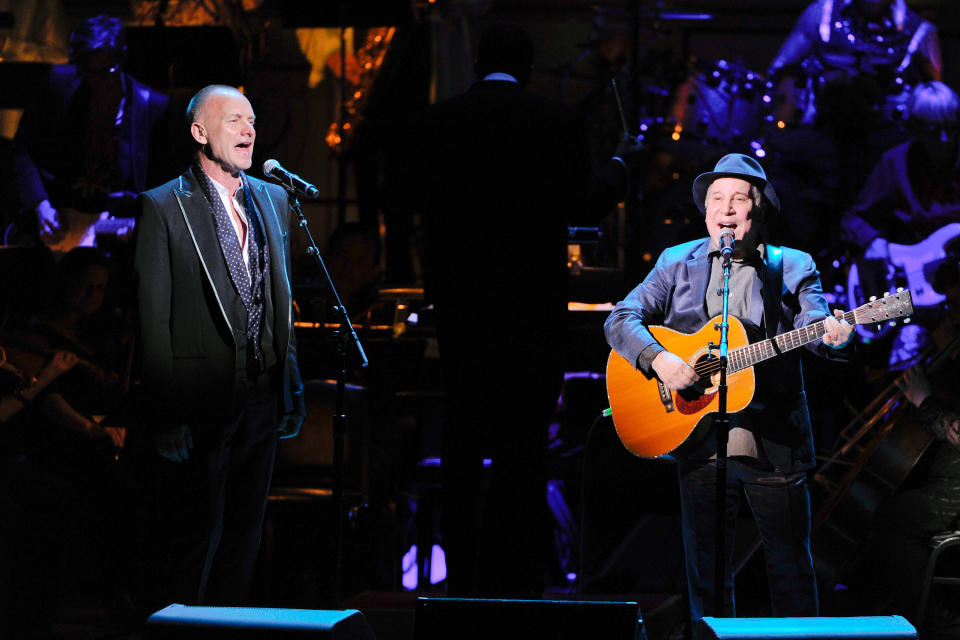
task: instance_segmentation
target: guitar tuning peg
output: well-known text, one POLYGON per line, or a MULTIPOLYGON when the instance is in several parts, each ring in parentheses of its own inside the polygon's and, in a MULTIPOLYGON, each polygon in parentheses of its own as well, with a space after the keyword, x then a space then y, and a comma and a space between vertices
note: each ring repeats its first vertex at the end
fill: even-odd
POLYGON ((903 319, 903 323, 905 324, 909 324, 911 322, 911 318, 908 316, 903 319))
POLYGON ((884 298, 889 297, 890 293, 889 290, 888 292, 884 292, 883 296, 884 298))
POLYGON ((869 301, 871 302, 875 302, 877 299, 877 297, 875 296, 870 296, 869 301))
POLYGON ((892 320, 888 323, 890 327, 895 327, 897 323, 893 320, 892 320))
POLYGON ((898 287, 896 291, 898 292, 896 293, 900 293, 904 291, 904 288, 902 287, 898 287))

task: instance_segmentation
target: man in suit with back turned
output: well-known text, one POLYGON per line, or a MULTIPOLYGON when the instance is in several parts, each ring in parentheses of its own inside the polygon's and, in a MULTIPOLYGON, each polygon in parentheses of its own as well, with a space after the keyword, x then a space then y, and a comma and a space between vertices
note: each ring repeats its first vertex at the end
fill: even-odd
MULTIPOLYGON (((546 495, 547 433, 562 385, 567 303, 567 225, 597 222, 626 194, 627 174, 623 160, 611 157, 596 174, 591 170, 584 127, 572 109, 525 90, 534 59, 533 41, 521 28, 509 25, 492 25, 480 37, 475 68, 478 81, 464 93, 433 105, 408 131, 416 138, 399 147, 410 204, 423 215, 425 247, 424 278, 427 292, 436 309, 437 334, 448 410, 441 451, 444 485, 443 536, 448 572, 448 593, 458 595, 539 596, 543 588, 549 538, 546 495)), ((619 150, 635 151, 635 141, 626 136, 619 150)))
POLYGON ((189 103, 186 120, 197 150, 191 168, 177 178, 142 195, 142 213, 137 230, 136 264, 143 345, 144 419, 155 440, 159 509, 171 526, 158 534, 173 581, 164 597, 189 604, 242 605, 248 597, 264 518, 278 437, 292 437, 298 432, 304 416, 303 389, 298 370, 292 321, 288 198, 283 189, 248 176, 255 137, 253 108, 243 94, 229 86, 211 85, 198 92, 189 103))

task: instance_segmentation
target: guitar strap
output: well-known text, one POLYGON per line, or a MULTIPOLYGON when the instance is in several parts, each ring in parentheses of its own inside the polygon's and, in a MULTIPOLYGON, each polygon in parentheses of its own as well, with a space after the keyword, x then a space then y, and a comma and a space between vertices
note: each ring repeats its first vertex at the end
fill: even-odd
POLYGON ((773 338, 776 334, 779 322, 783 278, 782 247, 767 244, 766 249, 766 263, 763 275, 762 290, 762 295, 764 302, 764 312, 763 317, 767 339, 773 338))

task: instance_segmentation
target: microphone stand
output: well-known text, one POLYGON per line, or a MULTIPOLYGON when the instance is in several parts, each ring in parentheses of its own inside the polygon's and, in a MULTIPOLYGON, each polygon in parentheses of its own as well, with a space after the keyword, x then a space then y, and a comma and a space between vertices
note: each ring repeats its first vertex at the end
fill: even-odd
POLYGON ((362 346, 354 330, 346 308, 341 301, 303 214, 295 190, 288 186, 282 185, 287 190, 291 209, 296 213, 299 226, 305 232, 308 243, 307 253, 314 257, 326 280, 334 300, 334 311, 340 318, 340 327, 337 332, 337 351, 339 363, 336 388, 335 411, 333 419, 334 461, 333 496, 336 526, 333 590, 334 608, 339 606, 341 594, 342 556, 344 521, 344 498, 343 494, 344 476, 344 442, 347 430, 347 418, 345 410, 345 387, 347 371, 347 361, 348 343, 352 343, 355 347, 363 368, 369 364, 362 346))
POLYGON ((710 349, 719 348, 719 360, 718 411, 713 422, 717 444, 716 463, 716 488, 715 505, 716 509, 715 572, 715 616, 723 618, 725 611, 726 518, 726 497, 727 453, 729 422, 727 411, 727 382, 728 320, 729 286, 732 252, 722 256, 723 279, 722 294, 722 311, 720 327, 720 344, 716 345, 711 342, 710 349))

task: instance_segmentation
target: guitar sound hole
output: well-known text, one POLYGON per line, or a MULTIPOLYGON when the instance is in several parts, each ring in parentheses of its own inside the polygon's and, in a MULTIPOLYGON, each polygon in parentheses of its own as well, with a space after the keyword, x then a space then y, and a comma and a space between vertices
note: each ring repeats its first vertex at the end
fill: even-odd
POLYGON ((702 372, 698 381, 694 386, 702 394, 716 386, 719 382, 719 358, 711 353, 707 353, 699 357, 694 365, 695 371, 702 372))
MULTIPOLYGON (((687 388, 677 392, 676 404, 678 411, 682 414, 695 414, 710 404, 715 394, 714 390, 707 393, 714 385, 709 374, 701 377, 697 383, 687 388)), ((698 371, 703 371, 711 366, 711 361, 716 362, 717 358, 709 354, 704 354, 695 361, 694 368, 698 371)))

